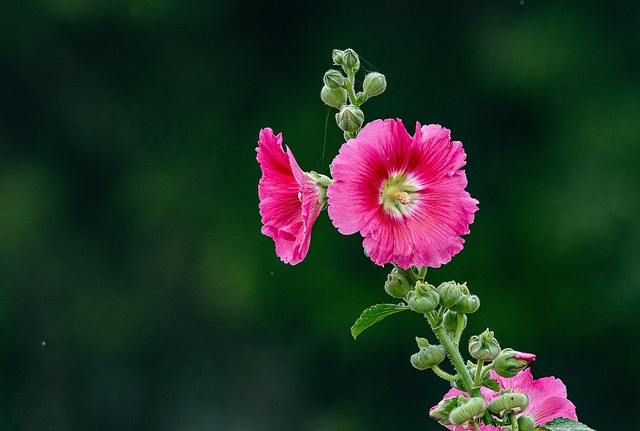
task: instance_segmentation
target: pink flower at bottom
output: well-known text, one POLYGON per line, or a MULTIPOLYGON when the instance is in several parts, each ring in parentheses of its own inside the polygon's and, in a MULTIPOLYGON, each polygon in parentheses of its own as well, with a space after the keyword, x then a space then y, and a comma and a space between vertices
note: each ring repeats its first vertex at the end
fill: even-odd
POLYGON ((478 202, 465 191, 467 180, 462 167, 465 163, 465 153, 460 142, 451 140, 449 130, 438 125, 421 126, 417 123, 414 135, 410 136, 400 120, 387 119, 370 122, 355 137, 344 144, 332 163, 332 176, 335 181, 328 188, 329 215, 339 232, 346 235, 360 232, 367 255, 378 265, 393 263, 405 269, 412 265, 436 267, 446 263, 463 248, 461 235, 469 233, 469 226, 473 221, 478 202))
POLYGON ((275 135, 270 128, 260 130, 257 152, 257 159, 263 173, 258 185, 259 207, 263 225, 261 232, 275 240, 276 252, 283 262, 295 265, 304 259, 309 249, 312 226, 319 214, 323 205, 320 198, 321 188, 300 169, 292 153, 287 146, 286 154, 282 146, 282 134, 275 135))
MULTIPOLYGON (((567 399, 567 392, 566 387, 562 381, 553 377, 546 377, 534 380, 528 367, 511 378, 505 378, 498 376, 492 369, 490 377, 499 381, 500 389, 509 389, 514 392, 526 393, 529 397, 529 404, 519 415, 532 414, 536 426, 543 425, 556 418, 560 417, 577 420, 576 409, 573 403, 567 399)), ((481 393, 488 404, 500 394, 482 386, 481 393)), ((443 398, 449 398, 466 393, 456 389, 451 389, 443 398)))

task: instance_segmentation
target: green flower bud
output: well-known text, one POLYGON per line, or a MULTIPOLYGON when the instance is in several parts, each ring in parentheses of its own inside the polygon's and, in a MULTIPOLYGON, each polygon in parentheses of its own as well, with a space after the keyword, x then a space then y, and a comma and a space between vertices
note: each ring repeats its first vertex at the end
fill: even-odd
POLYGON ((334 69, 331 69, 324 73, 323 81, 326 86, 332 89, 340 88, 344 86, 345 78, 339 71, 334 69))
POLYGON ((527 394, 518 392, 504 392, 489 403, 488 407, 489 411, 500 416, 510 413, 520 413, 529 405, 529 397, 527 394))
POLYGON ((346 105, 341 108, 339 113, 336 114, 336 121, 341 130, 348 132, 355 132, 359 130, 362 126, 364 121, 364 115, 362 111, 358 107, 351 105, 346 105))
POLYGON ((346 103, 347 99, 347 93, 345 89, 341 88, 331 88, 325 85, 322 88, 320 96, 323 102, 329 106, 335 108, 340 108, 346 103))
POLYGON ((495 372, 502 377, 509 378, 513 377, 521 371, 524 370, 529 363, 535 360, 535 356, 534 354, 518 352, 510 348, 507 348, 502 350, 493 363, 495 372))
POLYGON ((334 64, 337 65, 342 65, 343 63, 344 51, 342 50, 334 49, 332 52, 332 59, 334 64))
POLYGON ((451 411, 449 418, 449 421, 454 425, 460 425, 466 423, 483 415, 487 407, 485 400, 479 397, 474 397, 461 404, 464 399, 459 399, 460 405, 451 411))
POLYGON ((480 305, 480 299, 475 295, 465 295, 463 294, 457 303, 456 303, 449 308, 454 311, 466 314, 471 314, 478 310, 480 305))
POLYGON ((443 425, 450 425, 449 417, 452 410, 459 406, 458 398, 467 398, 461 395, 456 397, 446 398, 440 401, 436 407, 436 408, 429 412, 430 417, 438 421, 443 425))
POLYGON ((418 337, 416 337, 416 341, 421 350, 411 356, 411 363, 416 369, 421 370, 431 368, 441 363, 444 359, 446 354, 443 346, 439 345, 430 345, 426 339, 418 337))
POLYGON ((402 270, 401 271, 398 267, 394 267, 388 276, 386 282, 384 286, 386 292, 391 296, 397 298, 404 298, 412 289, 412 287, 402 270))
POLYGON ((354 50, 349 48, 343 52, 342 61, 342 65, 352 70, 357 71, 360 65, 360 61, 358 55, 354 50))
POLYGON ((527 414, 518 417, 517 420, 519 431, 531 431, 533 430, 535 426, 535 422, 534 418, 531 414, 527 414))
MULTIPOLYGON (((458 329, 458 313, 448 310, 444 314, 444 318, 443 325, 446 331, 452 333, 456 333, 458 329)), ((462 323, 462 330, 466 329, 467 321, 467 316, 464 314, 461 315, 463 316, 462 323)))
POLYGON ((363 90, 368 96, 373 97, 382 94, 385 90, 387 85, 385 76, 377 72, 371 72, 365 76, 363 84, 363 90))
POLYGON ((415 289, 409 296, 408 303, 409 307, 414 311, 422 314, 427 313, 433 310, 438 306, 439 300, 439 296, 434 287, 420 281, 416 283, 415 289))
POLYGON ((355 96, 355 99, 353 103, 357 106, 359 106, 363 104, 369 97, 366 93, 362 92, 358 92, 355 96))
POLYGON ((497 357, 501 350, 499 343, 494 337, 494 333, 487 329, 482 334, 473 336, 470 338, 468 346, 469 352, 471 356, 477 359, 485 361, 492 361, 497 357))
POLYGON ((449 308, 457 303, 460 299, 462 295, 460 288, 458 284, 452 281, 442 283, 438 286, 437 291, 440 297, 440 305, 446 308, 449 308))

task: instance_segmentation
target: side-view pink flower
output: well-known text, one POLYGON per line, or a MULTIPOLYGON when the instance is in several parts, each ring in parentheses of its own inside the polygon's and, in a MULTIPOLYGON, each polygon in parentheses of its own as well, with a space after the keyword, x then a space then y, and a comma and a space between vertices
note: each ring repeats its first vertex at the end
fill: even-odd
POLYGON ((378 265, 393 263, 407 270, 410 265, 436 267, 446 263, 462 249, 464 240, 460 236, 468 233, 479 203, 465 191, 467 180, 463 169, 466 156, 460 141, 451 141, 449 130, 438 125, 421 126, 417 123, 414 135, 410 136, 400 120, 387 119, 369 122, 355 138, 344 144, 332 164, 332 176, 335 182, 328 187, 329 216, 341 234, 361 233, 366 254, 378 265))
POLYGON ((275 240, 276 252, 283 262, 295 265, 304 259, 309 249, 312 227, 322 208, 320 198, 321 188, 302 171, 289 148, 284 152, 282 145, 282 134, 275 135, 270 128, 260 130, 257 152, 257 159, 263 172, 258 187, 258 193, 260 201, 259 208, 263 226, 261 232, 275 240))
MULTIPOLYGON (((498 376, 492 369, 491 378, 498 380, 501 390, 509 389, 513 392, 526 393, 529 397, 529 404, 519 415, 532 414, 536 426, 543 425, 556 418, 560 417, 577 420, 576 409, 573 403, 567 399, 567 392, 566 387, 562 381, 553 377, 546 377, 534 380, 529 367, 511 378, 505 378, 498 376)), ((482 386, 481 391, 483 396, 488 404, 500 394, 482 386)), ((449 398, 465 393, 456 389, 451 389, 443 398, 449 398)))

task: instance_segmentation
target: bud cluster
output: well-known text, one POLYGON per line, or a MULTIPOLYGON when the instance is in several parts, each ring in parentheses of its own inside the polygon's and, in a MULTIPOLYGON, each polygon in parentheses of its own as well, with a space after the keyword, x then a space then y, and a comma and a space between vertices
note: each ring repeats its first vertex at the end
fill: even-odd
POLYGON ((364 113, 359 107, 370 98, 382 94, 386 88, 386 79, 383 74, 376 72, 366 74, 362 86, 362 91, 355 93, 355 76, 360 68, 360 60, 358 54, 351 48, 344 50, 334 50, 332 54, 333 64, 341 67, 342 71, 335 69, 328 70, 323 77, 323 86, 320 93, 321 100, 329 106, 340 110, 336 115, 336 123, 344 133, 344 138, 349 139, 355 137, 364 124, 364 113))

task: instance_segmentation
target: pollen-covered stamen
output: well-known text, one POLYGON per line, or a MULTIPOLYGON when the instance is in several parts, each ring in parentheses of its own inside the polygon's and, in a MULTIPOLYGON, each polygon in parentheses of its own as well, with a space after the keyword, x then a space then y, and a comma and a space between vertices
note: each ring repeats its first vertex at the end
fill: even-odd
POLYGON ((397 191, 393 194, 393 198, 400 203, 404 205, 408 204, 411 200, 410 196, 407 192, 401 191, 397 191))
POLYGON ((401 217, 409 214, 413 205, 413 201, 418 198, 419 194, 417 193, 418 187, 416 183, 410 180, 409 176, 402 172, 390 175, 388 179, 383 182, 380 191, 380 204, 382 204, 386 212, 396 217, 401 217))

